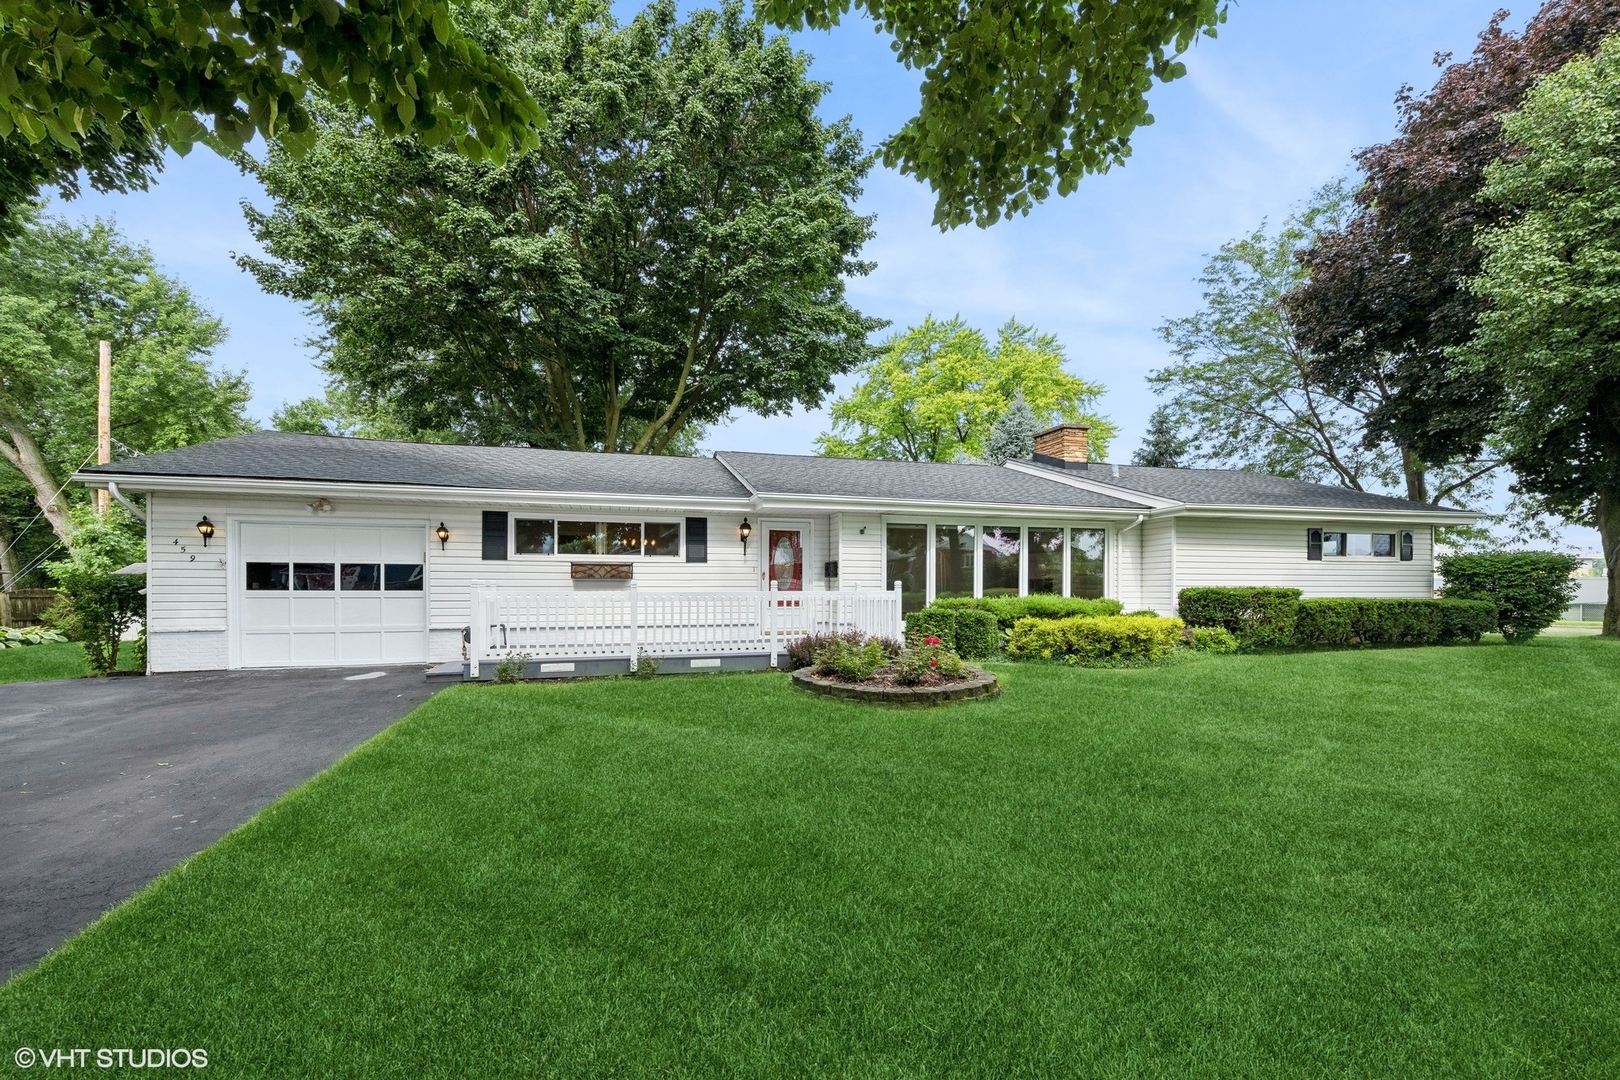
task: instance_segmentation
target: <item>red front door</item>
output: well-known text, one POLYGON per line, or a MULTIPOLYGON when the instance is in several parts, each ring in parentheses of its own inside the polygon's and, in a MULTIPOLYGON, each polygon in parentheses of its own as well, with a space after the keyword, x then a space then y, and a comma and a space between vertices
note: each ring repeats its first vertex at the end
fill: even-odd
POLYGON ((767 534, 767 564, 768 588, 772 582, 778 591, 802 591, 804 587, 803 543, 801 530, 789 528, 770 528, 767 534))

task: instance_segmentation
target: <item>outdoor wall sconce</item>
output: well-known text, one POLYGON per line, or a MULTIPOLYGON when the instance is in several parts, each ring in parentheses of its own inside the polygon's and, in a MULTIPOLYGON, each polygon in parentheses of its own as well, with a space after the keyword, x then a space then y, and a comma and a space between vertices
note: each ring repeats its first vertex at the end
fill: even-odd
POLYGON ((753 528, 746 516, 739 527, 738 534, 743 546, 743 553, 746 557, 747 552, 748 542, 752 534, 753 528))
POLYGON ((215 533, 215 526, 206 515, 197 523, 196 527, 203 540, 204 546, 207 547, 209 540, 215 533))
POLYGON ((450 532, 444 522, 441 522, 433 534, 441 541, 441 551, 445 550, 447 542, 450 536, 450 532))

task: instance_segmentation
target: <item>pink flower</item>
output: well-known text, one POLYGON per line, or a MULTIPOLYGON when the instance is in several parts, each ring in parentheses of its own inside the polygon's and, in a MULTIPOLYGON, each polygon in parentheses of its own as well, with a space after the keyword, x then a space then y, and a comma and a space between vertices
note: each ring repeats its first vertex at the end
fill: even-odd
POLYGON ((924 638, 924 643, 931 646, 937 646, 943 643, 939 637, 930 636, 924 638))
POLYGON ((930 668, 937 668, 938 664, 938 658, 931 658, 930 663, 930 668))

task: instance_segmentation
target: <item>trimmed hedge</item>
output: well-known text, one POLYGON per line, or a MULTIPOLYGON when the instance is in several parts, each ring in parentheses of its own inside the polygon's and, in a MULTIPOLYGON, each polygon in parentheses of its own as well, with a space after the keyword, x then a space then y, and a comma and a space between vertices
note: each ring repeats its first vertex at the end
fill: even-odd
POLYGON ((1231 632, 1242 646, 1291 646, 1310 647, 1380 644, 1441 644, 1462 641, 1478 642, 1482 634, 1497 629, 1497 607, 1490 601, 1416 598, 1319 598, 1301 601, 1298 589, 1246 588, 1191 588, 1181 591, 1182 615, 1190 627, 1219 627, 1231 632))
POLYGON ((1293 641, 1301 590, 1293 588, 1247 587, 1196 587, 1181 590, 1179 596, 1179 615, 1191 627, 1220 627, 1229 631, 1244 648, 1290 645, 1293 641))
POLYGON ((986 611, 994 615, 1001 630, 1007 633, 1020 618, 1058 619, 1079 616, 1112 616, 1121 614, 1122 606, 1118 601, 1110 599, 1068 598, 1049 595, 1032 595, 1023 597, 952 598, 938 600, 930 607, 938 609, 986 611))
POLYGON ((1464 640, 1477 642, 1482 634, 1495 628, 1495 605, 1481 601, 1413 599, 1324 598, 1300 601, 1294 643, 1302 647, 1380 644, 1430 645, 1464 640))
POLYGON ((1498 609, 1497 627, 1510 644, 1529 641, 1563 615, 1578 586, 1569 576, 1579 562, 1574 556, 1548 552, 1495 552, 1441 556, 1437 563, 1445 585, 1445 598, 1492 601, 1498 609))
POLYGON ((1183 642, 1184 622, 1176 618, 1117 616, 1082 616, 1056 620, 1033 618, 1023 618, 1014 625, 1007 648, 1008 654, 1017 659, 1060 659, 1080 665, 1117 666, 1158 661, 1169 658, 1183 642))
POLYGON ((906 631, 908 639, 933 636, 939 638, 944 646, 951 649, 964 659, 992 659, 999 651, 1000 633, 996 616, 990 612, 965 608, 949 608, 937 604, 906 615, 906 631))

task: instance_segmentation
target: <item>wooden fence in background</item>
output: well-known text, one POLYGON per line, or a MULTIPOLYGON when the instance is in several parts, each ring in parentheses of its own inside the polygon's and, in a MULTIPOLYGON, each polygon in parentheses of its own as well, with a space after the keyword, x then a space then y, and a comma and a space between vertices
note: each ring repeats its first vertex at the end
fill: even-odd
POLYGON ((9 592, 0 592, 0 625, 11 627, 23 627, 37 625, 43 612, 56 601, 58 594, 54 589, 22 589, 9 592))

